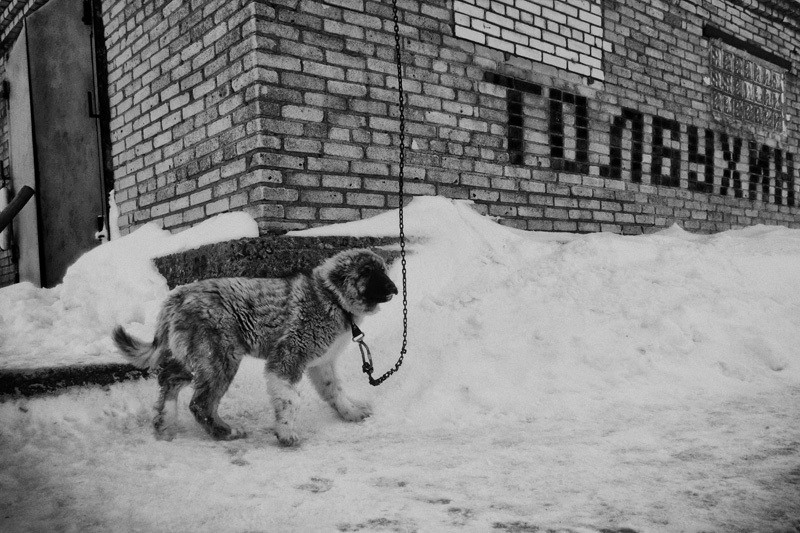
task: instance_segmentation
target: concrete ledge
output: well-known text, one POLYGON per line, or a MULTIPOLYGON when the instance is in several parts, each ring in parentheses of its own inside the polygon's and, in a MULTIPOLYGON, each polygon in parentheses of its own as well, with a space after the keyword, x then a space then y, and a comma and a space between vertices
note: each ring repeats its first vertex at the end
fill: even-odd
POLYGON ((70 387, 90 385, 106 385, 147 376, 149 372, 124 363, 109 363, 105 364, 82 365, 48 368, 22 369, 0 369, 0 401, 8 397, 32 396, 57 392, 70 387))
POLYGON ((400 254, 383 249, 398 243, 398 238, 354 237, 306 237, 265 236, 256 238, 248 238, 218 243, 155 259, 156 268, 165 277, 170 288, 183 284, 203 279, 226 277, 284 277, 300 272, 309 272, 325 259, 345 249, 358 248, 371 248, 388 260, 400 254))

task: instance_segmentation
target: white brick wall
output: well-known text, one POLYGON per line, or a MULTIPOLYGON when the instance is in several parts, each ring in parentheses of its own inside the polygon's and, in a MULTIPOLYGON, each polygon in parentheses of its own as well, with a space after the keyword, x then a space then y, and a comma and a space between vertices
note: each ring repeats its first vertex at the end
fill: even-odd
POLYGON ((603 51, 610 51, 610 43, 603 39, 601 0, 570 0, 564 1, 542 0, 454 0, 455 24, 455 33, 457 37, 586 76, 601 80, 605 80, 602 68, 603 51))

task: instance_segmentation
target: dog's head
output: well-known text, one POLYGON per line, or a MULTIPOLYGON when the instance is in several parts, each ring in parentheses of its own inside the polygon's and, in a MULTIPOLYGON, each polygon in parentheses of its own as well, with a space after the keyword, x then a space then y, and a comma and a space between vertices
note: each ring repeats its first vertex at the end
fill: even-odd
POLYGON ((377 311, 378 305, 391 300, 394 295, 398 294, 397 288, 387 274, 387 268, 383 259, 372 251, 365 249, 354 249, 341 252, 328 259, 314 270, 314 274, 319 277, 328 289, 334 293, 344 309, 354 315, 360 315, 371 314, 377 311))

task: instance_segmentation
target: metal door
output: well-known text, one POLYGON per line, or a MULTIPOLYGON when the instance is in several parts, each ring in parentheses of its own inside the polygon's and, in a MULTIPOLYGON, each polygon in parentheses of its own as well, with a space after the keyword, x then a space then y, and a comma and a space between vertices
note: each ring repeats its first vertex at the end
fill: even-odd
MULTIPOLYGON (((9 132, 10 166, 13 189, 15 194, 27 185, 38 191, 36 180, 34 145, 33 140, 26 33, 24 28, 9 53, 6 68, 6 74, 10 82, 9 107, 9 132)), ((14 241, 17 251, 17 263, 20 280, 41 285, 40 245, 38 223, 38 203, 35 196, 20 212, 12 222, 14 241)))
POLYGON ((94 109, 95 80, 91 26, 85 24, 84 0, 52 0, 27 18, 26 23, 30 92, 37 179, 37 196, 42 269, 41 284, 50 287, 60 282, 67 268, 82 254, 98 244, 95 238, 98 217, 105 217, 105 193, 103 186, 98 139, 98 124, 94 109))

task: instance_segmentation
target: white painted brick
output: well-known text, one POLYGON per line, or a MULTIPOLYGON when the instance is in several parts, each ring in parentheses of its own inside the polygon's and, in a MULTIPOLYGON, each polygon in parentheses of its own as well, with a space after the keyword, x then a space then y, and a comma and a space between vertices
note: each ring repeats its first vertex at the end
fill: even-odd
POLYGON ((578 17, 578 10, 572 6, 567 4, 562 1, 555 3, 555 9, 559 12, 565 14, 570 20, 578 17))
POLYGON ((501 28, 495 24, 478 19, 472 19, 472 28, 486 35, 497 37, 499 38, 501 35, 501 28))
POLYGON ((503 40, 509 42, 522 45, 528 45, 530 40, 528 36, 513 31, 507 30, 503 30, 502 35, 503 40))
POLYGON ((581 58, 581 63, 590 67, 600 69, 602 68, 602 60, 582 55, 581 58))
POLYGON ((599 15, 591 13, 582 12, 582 20, 590 24, 598 27, 602 27, 602 19, 599 15))
POLYGON ((527 0, 516 0, 515 5, 518 9, 532 14, 537 16, 541 14, 541 6, 527 0))
POLYGON ((467 15, 462 13, 456 12, 454 15, 454 20, 455 24, 467 27, 470 26, 470 22, 471 18, 467 15))
POLYGON ((486 44, 486 36, 483 34, 474 30, 460 26, 455 26, 455 36, 473 42, 480 44, 486 44))
POLYGON ((519 22, 515 24, 515 30, 519 33, 524 34, 532 38, 537 39, 541 39, 542 35, 542 31, 538 28, 527 24, 519 23, 519 22))
POLYGON ((591 54, 591 48, 583 42, 577 41, 573 39, 568 39, 567 44, 568 48, 582 54, 591 54))
POLYGON ((457 13, 462 13, 471 17, 480 18, 484 18, 486 13, 483 9, 480 8, 475 5, 472 5, 462 0, 455 0, 454 5, 454 11, 457 13))
POLYGON ((554 55, 545 53, 543 56, 543 63, 562 69, 566 69, 568 65, 566 60, 561 58, 554 55))
POLYGON ((573 30, 574 33, 576 31, 582 34, 586 34, 591 32, 592 26, 585 22, 579 19, 570 19, 570 26, 573 30))
POLYGON ((578 53, 564 48, 556 48, 556 55, 563 58, 568 60, 571 62, 578 62, 580 57, 578 53))
POLYGON ((537 62, 542 62, 542 52, 525 46, 517 45, 515 49, 516 49, 516 54, 520 56, 531 60, 537 62))
POLYGON ((550 54, 554 54, 556 49, 553 45, 543 40, 531 40, 530 45, 531 47, 541 51, 541 52, 550 54))
POLYGON ((591 73, 592 77, 593 77, 599 80, 604 81, 605 79, 603 70, 599 69, 592 69, 591 73))
POLYGON ((568 69, 573 72, 587 76, 591 76, 591 68, 583 64, 574 61, 570 61, 568 65, 568 69))
POLYGON ((552 9, 546 8, 542 8, 542 16, 548 20, 561 24, 567 24, 567 17, 563 13, 559 13, 552 9))
POLYGON ((489 12, 486 16, 486 20, 492 23, 505 28, 512 29, 514 24, 514 20, 508 17, 494 13, 489 12))
POLYGON ((565 0, 568 4, 578 9, 590 10, 592 5, 597 4, 587 0, 565 0))
POLYGON ((542 39, 547 42, 551 44, 558 50, 558 49, 566 47, 568 41, 563 36, 550 32, 544 32, 542 39))
POLYGON ((504 51, 508 52, 513 53, 514 49, 514 45, 503 40, 493 37, 489 36, 487 39, 487 45, 493 48, 504 51))

